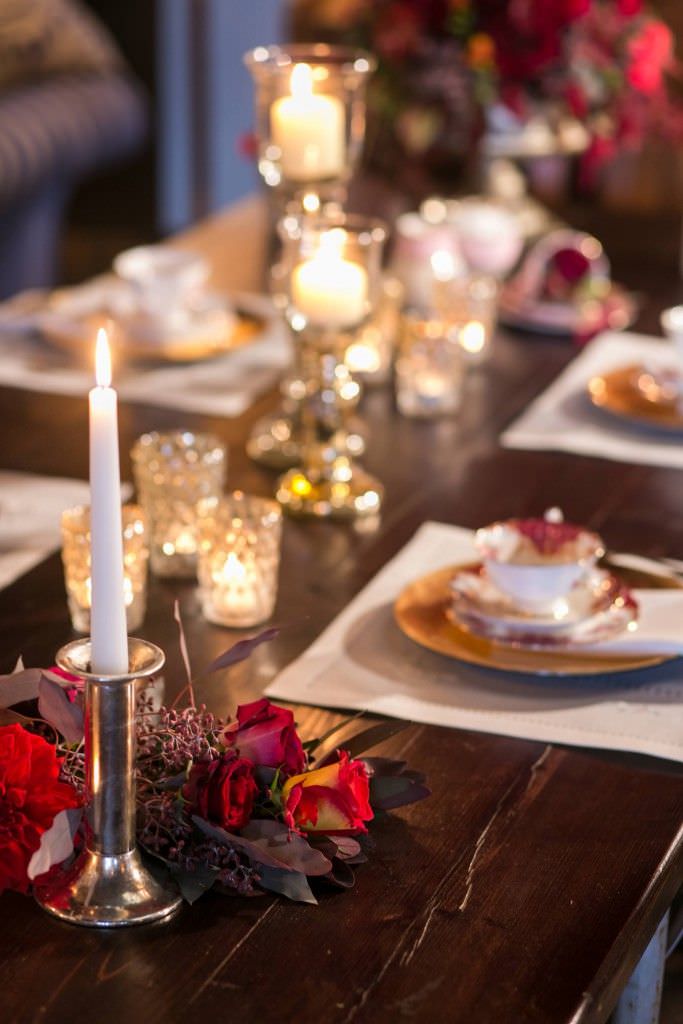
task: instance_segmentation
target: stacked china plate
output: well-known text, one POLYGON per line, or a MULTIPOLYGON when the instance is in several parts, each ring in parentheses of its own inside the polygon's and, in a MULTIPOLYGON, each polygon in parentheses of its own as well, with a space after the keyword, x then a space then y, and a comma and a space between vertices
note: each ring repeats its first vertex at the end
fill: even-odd
POLYGON ((592 675, 646 668, 683 654, 679 625, 683 614, 683 591, 679 580, 650 560, 625 555, 606 558, 602 539, 591 530, 564 521, 560 510, 550 509, 543 518, 511 519, 495 522, 477 531, 474 539, 478 560, 445 567, 410 583, 395 601, 395 617, 404 634, 431 650, 487 669, 551 676, 592 675))

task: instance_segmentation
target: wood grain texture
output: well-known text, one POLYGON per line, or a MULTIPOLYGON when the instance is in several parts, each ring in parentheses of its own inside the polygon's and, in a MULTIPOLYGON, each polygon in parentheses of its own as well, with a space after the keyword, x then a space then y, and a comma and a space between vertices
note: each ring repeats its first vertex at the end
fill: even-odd
MULTIPOLYGON (((209 896, 168 924, 110 935, 75 929, 48 918, 29 900, 7 893, 0 899, 0 1021, 25 1024, 91 1019, 98 1024, 219 1021, 270 1022, 466 1022, 470 1024, 545 1024, 605 1021, 622 987, 682 879, 683 781, 677 766, 640 757, 566 748, 457 730, 412 725, 379 748, 428 772, 433 798, 393 814, 373 828, 374 853, 349 894, 321 891, 319 908, 289 904, 266 896, 248 901, 209 896)), ((386 483, 386 506, 378 528, 286 521, 280 594, 274 620, 284 626, 279 637, 229 674, 206 685, 201 696, 220 712, 256 695, 277 671, 305 648, 426 518, 474 527, 497 516, 535 513, 559 503, 570 517, 600 530, 612 548, 683 557, 683 473, 563 455, 501 450, 498 433, 555 376, 574 352, 568 343, 499 332, 491 365, 471 375, 461 417, 422 424, 397 417, 389 391, 370 392, 361 408, 370 433, 366 463, 386 483)), ((86 403, 4 389, 0 467, 85 477, 87 470, 86 403)), ((0 594, 0 670, 9 671, 20 652, 28 665, 47 664, 70 633, 58 555, 0 594)), ((183 678, 171 610, 176 595, 180 599, 192 660, 197 670, 240 635, 203 623, 192 585, 153 580, 144 635, 166 648, 169 695, 183 678)), ((229 485, 269 495, 275 477, 247 461, 242 443, 250 426, 276 399, 271 393, 237 422, 182 415, 183 424, 215 430, 230 446, 229 485)), ((176 426, 182 419, 171 411, 124 405, 121 411, 122 452, 143 429, 176 426)), ((653 330, 657 309, 677 297, 673 277, 652 271, 642 326, 653 330)), ((330 712, 299 707, 297 716, 305 735, 315 735, 337 717, 330 712)), ((628 228, 621 221, 613 226, 616 247, 628 228)), ((215 224, 211 230, 212 252, 221 251, 215 224)))

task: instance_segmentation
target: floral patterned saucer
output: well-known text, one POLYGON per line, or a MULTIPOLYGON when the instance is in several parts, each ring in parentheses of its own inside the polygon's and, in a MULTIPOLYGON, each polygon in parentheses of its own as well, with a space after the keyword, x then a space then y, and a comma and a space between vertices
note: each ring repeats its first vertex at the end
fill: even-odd
POLYGON ((456 623, 481 636, 529 648, 548 647, 569 647, 608 640, 622 632, 637 620, 638 606, 629 589, 608 571, 596 569, 584 580, 575 585, 566 597, 555 601, 551 610, 540 614, 525 610, 497 588, 481 565, 474 565, 456 573, 451 581, 452 603, 447 613, 456 623))

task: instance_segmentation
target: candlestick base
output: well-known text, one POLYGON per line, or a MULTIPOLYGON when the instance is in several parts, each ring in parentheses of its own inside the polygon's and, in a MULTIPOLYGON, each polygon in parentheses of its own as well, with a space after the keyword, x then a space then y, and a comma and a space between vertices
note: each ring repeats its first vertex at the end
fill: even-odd
POLYGON ((110 928, 149 923, 167 918, 180 907, 182 900, 180 896, 167 890, 154 879, 143 865, 138 850, 115 856, 104 856, 87 849, 70 867, 36 888, 36 899, 45 910, 64 921, 85 926, 110 928))
POLYGON ((169 917, 181 904, 179 893, 168 891, 156 881, 144 866, 135 844, 136 793, 135 781, 136 761, 135 713, 136 682, 156 676, 164 666, 164 654, 157 646, 143 640, 128 637, 128 672, 115 675, 93 673, 91 663, 91 641, 87 639, 70 642, 57 653, 56 662, 61 669, 84 680, 85 688, 86 848, 72 864, 53 873, 36 887, 36 899, 45 910, 65 921, 86 926, 109 928, 151 922, 169 917))
POLYGON ((348 456, 339 456, 330 466, 316 467, 309 465, 292 469, 279 479, 276 494, 277 501, 293 516, 327 518, 352 519, 368 516, 376 516, 380 511, 384 490, 380 481, 357 465, 348 456))

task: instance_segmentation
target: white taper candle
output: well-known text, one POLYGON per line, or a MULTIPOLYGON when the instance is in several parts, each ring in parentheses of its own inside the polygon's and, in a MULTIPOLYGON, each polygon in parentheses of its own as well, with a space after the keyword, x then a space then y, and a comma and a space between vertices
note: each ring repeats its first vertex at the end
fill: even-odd
POLYGON ((103 329, 97 335, 96 356, 96 386, 89 393, 91 522, 91 657, 92 672, 111 675, 124 674, 128 671, 128 655, 125 598, 117 408, 117 394, 111 386, 111 363, 107 335, 103 329))

